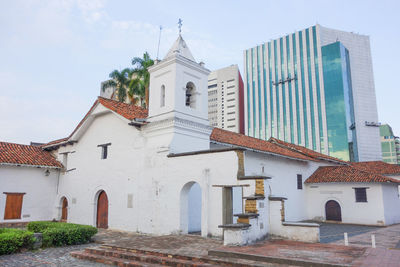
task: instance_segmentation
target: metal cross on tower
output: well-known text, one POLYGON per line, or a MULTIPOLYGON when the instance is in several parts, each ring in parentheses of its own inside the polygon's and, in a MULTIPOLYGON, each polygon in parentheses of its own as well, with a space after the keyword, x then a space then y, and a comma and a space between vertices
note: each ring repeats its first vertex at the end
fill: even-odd
POLYGON ((183 22, 182 19, 179 18, 178 22, 179 34, 181 34, 182 22, 183 22))

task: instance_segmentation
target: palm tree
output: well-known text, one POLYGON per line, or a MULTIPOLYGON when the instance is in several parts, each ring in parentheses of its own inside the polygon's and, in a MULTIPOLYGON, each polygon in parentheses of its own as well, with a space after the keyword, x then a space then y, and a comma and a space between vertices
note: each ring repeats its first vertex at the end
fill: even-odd
POLYGON ((143 54, 143 58, 138 57, 134 57, 132 60, 132 64, 134 68, 131 73, 136 75, 136 76, 135 80, 139 80, 142 82, 136 81, 138 82, 131 82, 133 87, 133 83, 135 83, 137 87, 136 91, 141 94, 139 95, 142 100, 145 96, 145 107, 148 107, 149 97, 149 91, 150 75, 148 71, 148 68, 154 64, 154 62, 150 57, 150 56, 147 51, 143 54), (143 91, 144 88, 144 93, 143 91))
POLYGON ((145 93, 145 89, 144 82, 140 79, 137 78, 135 74, 132 74, 128 87, 128 93, 127 93, 131 103, 135 105, 136 105, 143 106, 144 102, 145 93))
POLYGON ((109 75, 111 79, 107 81, 102 84, 102 89, 103 91, 107 89, 108 88, 116 88, 118 101, 123 102, 125 101, 127 94, 126 92, 130 82, 130 78, 132 75, 132 70, 128 68, 124 68, 121 72, 117 70, 112 71, 109 75))

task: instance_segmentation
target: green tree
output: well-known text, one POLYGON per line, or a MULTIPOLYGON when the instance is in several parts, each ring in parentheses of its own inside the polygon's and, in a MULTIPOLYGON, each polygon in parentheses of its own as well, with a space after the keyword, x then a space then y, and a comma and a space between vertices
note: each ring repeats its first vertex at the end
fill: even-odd
POLYGON ((147 51, 143 54, 143 58, 137 57, 132 58, 132 64, 134 67, 132 70, 132 77, 135 76, 131 81, 129 87, 131 92, 136 94, 137 93, 140 98, 142 106, 144 104, 145 107, 148 107, 149 97, 149 93, 150 75, 147 69, 155 63, 150 57, 147 51), (143 98, 145 98, 145 103, 143 103, 143 98))
POLYGON ((107 89, 108 88, 116 88, 118 101, 123 102, 125 101, 127 94, 127 90, 129 87, 132 75, 132 70, 128 68, 126 68, 121 71, 115 70, 110 73, 109 76, 111 79, 107 81, 102 84, 102 89, 103 91, 107 89))
POLYGON ((137 78, 135 74, 132 74, 131 77, 128 88, 128 93, 127 93, 131 103, 135 105, 136 105, 143 106, 144 102, 145 94, 145 89, 144 82, 140 79, 137 78))

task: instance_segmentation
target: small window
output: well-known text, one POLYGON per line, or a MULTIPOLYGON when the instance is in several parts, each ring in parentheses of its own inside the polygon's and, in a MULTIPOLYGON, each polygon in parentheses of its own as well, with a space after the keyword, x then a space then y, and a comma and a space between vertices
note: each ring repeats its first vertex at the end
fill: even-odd
POLYGON ((106 144, 97 145, 99 146, 97 147, 101 147, 101 159, 107 159, 108 155, 108 146, 112 145, 110 144, 112 143, 108 143, 106 144))
POLYGON ((160 103, 160 107, 164 107, 165 105, 165 87, 163 84, 161 87, 160 97, 161 95, 160 103))
POLYGON ((303 189, 303 183, 302 176, 303 175, 299 174, 297 176, 297 189, 303 189))
POLYGON ((355 190, 355 194, 356 202, 367 202, 367 198, 366 189, 368 188, 354 188, 355 190))

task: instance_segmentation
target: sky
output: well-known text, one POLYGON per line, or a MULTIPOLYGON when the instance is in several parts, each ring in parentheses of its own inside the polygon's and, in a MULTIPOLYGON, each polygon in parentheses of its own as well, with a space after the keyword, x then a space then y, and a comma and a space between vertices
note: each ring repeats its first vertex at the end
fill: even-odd
POLYGON ((207 68, 213 70, 235 64, 242 70, 244 50, 270 40, 316 24, 331 28, 363 34, 370 36, 379 120, 383 123, 389 123, 395 132, 400 136, 400 117, 396 111, 400 95, 399 83, 396 78, 400 57, 400 19, 398 13, 400 1, 340 0, 247 1, 229 0, 174 1, 152 0, 143 1, 71 0, 1 0, 0 5, 0 141, 29 144, 29 142, 46 142, 68 136, 93 104, 100 92, 100 83, 107 79, 112 70, 130 67, 131 59, 148 51, 154 59, 157 55, 157 46, 159 38, 159 27, 162 26, 159 58, 163 57, 178 35, 177 23, 179 18, 183 19, 182 34, 196 60, 205 62, 207 68))

